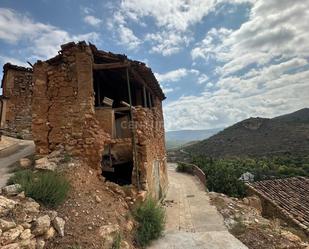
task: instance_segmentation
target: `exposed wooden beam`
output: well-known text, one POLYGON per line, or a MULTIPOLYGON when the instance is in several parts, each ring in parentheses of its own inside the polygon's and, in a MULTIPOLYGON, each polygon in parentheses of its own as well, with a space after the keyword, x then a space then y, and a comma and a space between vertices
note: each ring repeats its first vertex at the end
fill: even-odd
POLYGON ((113 69, 122 68, 126 68, 130 66, 130 63, 126 62, 115 62, 117 63, 112 63, 96 64, 94 62, 93 66, 93 70, 102 70, 113 69))

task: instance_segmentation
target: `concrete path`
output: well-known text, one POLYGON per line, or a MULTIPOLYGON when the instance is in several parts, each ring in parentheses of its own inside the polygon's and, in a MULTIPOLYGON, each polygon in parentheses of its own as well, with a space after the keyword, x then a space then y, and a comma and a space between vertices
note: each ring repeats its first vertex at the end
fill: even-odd
POLYGON ((168 164, 169 190, 165 201, 167 218, 166 223, 166 230, 163 237, 151 245, 148 249, 248 249, 239 240, 229 233, 223 222, 223 218, 217 211, 215 206, 210 205, 210 200, 201 183, 194 177, 187 174, 179 173, 175 171, 176 164, 168 164))
POLYGON ((12 165, 18 161, 19 159, 30 155, 34 153, 35 147, 33 141, 27 140, 12 139, 15 141, 13 143, 9 143, 7 147, 3 146, 3 142, 0 142, 0 149, 1 147, 0 154, 0 188, 4 186, 5 186, 6 183, 11 174, 10 172, 12 169, 12 165))

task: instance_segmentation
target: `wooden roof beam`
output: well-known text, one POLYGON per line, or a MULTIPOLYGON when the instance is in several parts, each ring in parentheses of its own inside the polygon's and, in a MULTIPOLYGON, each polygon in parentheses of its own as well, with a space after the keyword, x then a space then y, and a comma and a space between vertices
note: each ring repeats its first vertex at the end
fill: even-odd
POLYGON ((126 62, 115 62, 117 63, 112 63, 96 64, 94 62, 93 66, 93 70, 106 70, 111 69, 126 68, 130 66, 130 63, 126 62))

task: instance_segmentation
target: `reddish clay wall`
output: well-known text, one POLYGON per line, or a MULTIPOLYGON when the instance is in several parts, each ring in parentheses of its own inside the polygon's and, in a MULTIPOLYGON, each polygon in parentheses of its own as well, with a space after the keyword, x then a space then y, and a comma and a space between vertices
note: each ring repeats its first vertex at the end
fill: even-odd
MULTIPOLYGON (((136 123, 136 128, 138 155, 137 165, 140 171, 141 185, 144 190, 148 190, 152 197, 159 199, 165 195, 168 185, 165 141, 163 121, 163 115, 161 102, 157 101, 156 106, 152 108, 147 108, 137 107, 134 111, 134 120, 136 123)), ((133 172, 135 174, 135 168, 133 172)))
POLYGON ((94 96, 92 82, 92 55, 88 46, 80 44, 69 47, 62 50, 62 54, 48 61, 36 63, 34 67, 34 84, 32 108, 33 118, 32 131, 37 153, 42 154, 47 154, 54 150, 60 145, 70 154, 75 156, 79 156, 87 160, 91 167, 98 168, 100 162, 105 140, 109 137, 99 126, 98 122, 95 118, 94 103, 94 96))

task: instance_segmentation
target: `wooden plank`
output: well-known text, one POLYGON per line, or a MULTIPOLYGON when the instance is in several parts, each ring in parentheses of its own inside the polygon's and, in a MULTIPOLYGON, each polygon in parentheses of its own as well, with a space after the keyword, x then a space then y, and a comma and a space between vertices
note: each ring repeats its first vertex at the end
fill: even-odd
POLYGON ((117 63, 112 63, 96 64, 94 62, 93 66, 93 70, 102 70, 113 69, 122 68, 126 68, 130 66, 130 63, 126 62, 115 62, 117 63))

